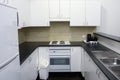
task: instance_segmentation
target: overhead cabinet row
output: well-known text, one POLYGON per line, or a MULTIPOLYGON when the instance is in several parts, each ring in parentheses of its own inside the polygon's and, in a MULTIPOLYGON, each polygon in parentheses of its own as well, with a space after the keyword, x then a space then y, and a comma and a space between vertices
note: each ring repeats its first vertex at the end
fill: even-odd
POLYGON ((100 26, 101 11, 101 7, 100 2, 96 1, 77 0, 30 0, 32 1, 26 0, 9 0, 8 2, 10 3, 7 3, 14 6, 18 9, 19 15, 19 26, 23 27, 32 26, 42 26, 46 27, 50 26, 50 21, 70 21, 70 26, 100 26))
POLYGON ((31 5, 31 18, 33 26, 41 26, 39 25, 45 26, 49 26, 50 21, 70 21, 70 26, 100 26, 101 9, 100 3, 96 1, 92 1, 78 0, 32 0, 31 5))

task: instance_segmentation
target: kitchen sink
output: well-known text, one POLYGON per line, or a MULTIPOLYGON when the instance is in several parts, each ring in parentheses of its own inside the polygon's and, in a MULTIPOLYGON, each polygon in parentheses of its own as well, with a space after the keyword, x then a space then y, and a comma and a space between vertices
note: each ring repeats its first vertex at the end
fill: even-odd
POLYGON ((112 70, 116 76, 120 78, 120 66, 110 66, 110 68, 109 66, 110 70, 112 70))
POLYGON ((100 59, 104 64, 111 65, 120 65, 120 59, 116 58, 106 58, 104 59, 100 59))

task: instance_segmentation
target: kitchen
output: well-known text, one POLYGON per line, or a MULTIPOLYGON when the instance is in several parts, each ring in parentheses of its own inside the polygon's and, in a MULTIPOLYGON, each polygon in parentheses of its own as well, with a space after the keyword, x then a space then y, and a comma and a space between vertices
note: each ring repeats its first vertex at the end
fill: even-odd
POLYGON ((0 34, 1 38, 0 39, 1 47, 0 51, 1 55, 0 60, 0 80, 38 80, 42 79, 55 80, 63 79, 74 80, 120 80, 120 75, 119 77, 120 69, 120 49, 119 51, 120 43, 120 33, 119 29, 120 21, 120 16, 119 5, 120 1, 116 0, 59 0, 0 0, 0 13, 1 11, 0 20, 0 27, 1 25, 0 34), (88 35, 92 33, 91 38, 92 40, 88 40, 88 35), (94 37, 98 39, 93 40, 94 37), (67 74, 67 79, 66 77, 67 74))

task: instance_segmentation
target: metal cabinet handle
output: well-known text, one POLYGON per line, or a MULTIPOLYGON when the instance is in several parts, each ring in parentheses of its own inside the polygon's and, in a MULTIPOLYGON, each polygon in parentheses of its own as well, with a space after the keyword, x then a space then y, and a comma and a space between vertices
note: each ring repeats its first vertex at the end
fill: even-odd
POLYGON ((100 73, 99 69, 97 69, 96 72, 97 75, 100 80, 101 71, 100 73))
POLYGON ((32 57, 31 56, 28 60, 29 64, 32 60, 32 57))
POLYGON ((17 11, 17 26, 19 26, 19 15, 17 11))

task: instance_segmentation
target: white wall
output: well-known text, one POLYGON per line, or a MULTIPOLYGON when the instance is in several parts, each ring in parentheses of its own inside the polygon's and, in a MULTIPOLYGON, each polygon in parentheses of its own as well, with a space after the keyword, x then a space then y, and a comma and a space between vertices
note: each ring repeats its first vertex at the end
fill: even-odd
POLYGON ((120 38, 120 0, 98 0, 101 1, 102 7, 102 15, 101 26, 97 28, 97 32, 101 32, 106 33, 112 35, 119 36, 120 38))

